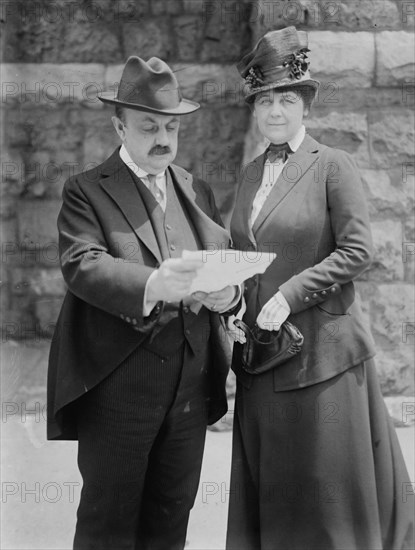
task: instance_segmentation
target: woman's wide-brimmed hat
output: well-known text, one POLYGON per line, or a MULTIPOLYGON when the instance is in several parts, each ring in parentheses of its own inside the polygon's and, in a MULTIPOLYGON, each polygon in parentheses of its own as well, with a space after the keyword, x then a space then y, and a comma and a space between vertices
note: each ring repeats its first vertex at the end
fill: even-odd
POLYGON ((255 95, 261 92, 277 88, 286 88, 294 86, 309 86, 311 93, 315 94, 320 82, 311 78, 309 70, 309 62, 307 58, 308 48, 308 39, 306 31, 298 31, 293 25, 286 28, 269 32, 260 39, 253 50, 244 56, 237 65, 238 72, 245 79, 244 94, 246 102, 253 102, 255 95))
POLYGON ((178 82, 173 72, 165 62, 155 56, 146 61, 136 56, 132 56, 127 59, 117 91, 103 92, 97 96, 102 102, 142 111, 166 115, 182 115, 190 113, 200 108, 199 104, 190 100, 182 98, 178 82))

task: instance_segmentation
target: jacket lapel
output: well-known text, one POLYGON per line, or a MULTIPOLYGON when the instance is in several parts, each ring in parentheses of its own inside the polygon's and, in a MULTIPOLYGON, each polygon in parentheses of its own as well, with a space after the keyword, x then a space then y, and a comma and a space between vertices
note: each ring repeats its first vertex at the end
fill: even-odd
POLYGON ((306 135, 300 147, 289 159, 283 169, 265 203, 258 215, 252 228, 253 233, 256 234, 259 229, 268 217, 300 180, 318 159, 317 151, 318 153, 319 144, 313 139, 310 136, 306 135))
POLYGON ((257 192, 261 184, 263 175, 265 159, 265 152, 247 165, 243 169, 242 183, 238 193, 237 204, 235 208, 235 212, 241 212, 242 219, 241 220, 244 232, 248 229, 248 238, 252 244, 256 245, 256 241, 254 233, 251 227, 250 220, 253 202, 257 192))
POLYGON ((185 202, 186 207, 204 249, 208 250, 212 249, 212 245, 216 249, 221 248, 223 245, 228 246, 230 239, 228 231, 222 227, 210 217, 211 212, 211 208, 202 194, 196 192, 193 186, 193 176, 183 169, 172 164, 169 168, 172 178, 175 183, 185 202))
POLYGON ((128 221, 137 236, 160 263, 162 262, 162 258, 153 228, 144 203, 140 195, 137 190, 133 177, 128 168, 120 158, 117 150, 102 167, 102 177, 99 182, 103 188, 111 197, 119 207, 128 221))

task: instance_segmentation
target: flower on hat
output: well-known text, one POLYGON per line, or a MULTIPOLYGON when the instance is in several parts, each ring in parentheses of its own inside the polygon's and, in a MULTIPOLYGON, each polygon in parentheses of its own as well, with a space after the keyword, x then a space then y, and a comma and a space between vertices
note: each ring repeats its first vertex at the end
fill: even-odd
POLYGON ((248 72, 248 74, 245 79, 246 84, 251 88, 258 88, 263 85, 264 85, 263 75, 259 67, 255 66, 256 67, 251 67, 248 72))
POLYGON ((309 62, 307 58, 307 54, 310 50, 307 48, 303 48, 291 54, 289 57, 283 64, 284 67, 289 67, 290 71, 289 76, 293 79, 299 79, 308 71, 309 62))

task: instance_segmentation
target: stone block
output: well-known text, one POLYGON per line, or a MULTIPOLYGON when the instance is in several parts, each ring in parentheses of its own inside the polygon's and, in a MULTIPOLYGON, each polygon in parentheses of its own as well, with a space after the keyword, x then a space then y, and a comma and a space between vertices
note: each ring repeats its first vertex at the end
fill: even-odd
MULTIPOLYGON (((66 291, 66 286, 61 271, 59 267, 53 267, 49 269, 35 267, 23 268, 13 268, 13 279, 12 290, 15 295, 22 295, 28 293, 32 295, 35 300, 45 295, 56 297, 62 297, 66 291)), ((58 259, 58 249, 56 245, 54 253, 58 259)), ((50 254, 50 258, 52 254, 52 247, 50 247, 50 254)))
POLYGON ((217 3, 208 3, 204 0, 182 0, 183 8, 184 13, 192 13, 201 14, 204 16, 208 16, 209 10, 214 9, 218 9, 217 3))
POLYGON ((392 180, 388 172, 383 170, 371 170, 363 169, 360 171, 368 200, 369 210, 372 219, 385 219, 385 217, 399 217, 410 213, 414 206, 414 200, 408 192, 408 187, 403 182, 396 179, 392 180))
POLYGON ((407 282, 412 284, 415 279, 415 220, 413 215, 407 217, 404 227, 404 237, 402 245, 402 256, 404 267, 405 275, 405 279, 407 282))
POLYGON ((99 112, 99 116, 95 113, 85 113, 84 117, 85 131, 85 135, 83 143, 83 165, 84 169, 92 168, 93 166, 102 162, 120 145, 120 141, 111 121, 111 116, 113 116, 113 108, 110 106, 99 112))
POLYGON ((413 30, 415 25, 415 10, 414 3, 410 0, 396 0, 396 1, 398 7, 399 15, 402 26, 405 30, 413 30))
POLYGON ((375 34, 377 56, 376 57, 376 85, 381 86, 402 87, 403 98, 402 102, 405 103, 406 96, 413 96, 415 83, 415 67, 414 60, 415 42, 413 33, 404 31, 385 31, 375 34), (404 83, 408 83, 406 87, 404 83))
POLYGON ((6 112, 4 118, 2 119, 7 129, 6 143, 11 147, 21 148, 30 146, 30 134, 31 126, 27 120, 25 113, 21 110, 16 108, 9 108, 6 112))
POLYGON ((252 47, 251 38, 251 29, 249 25, 250 12, 253 4, 231 0, 225 0, 220 2, 206 3, 206 11, 201 18, 201 25, 203 29, 203 44, 201 50, 200 60, 205 63, 210 62, 229 63, 233 65, 240 59, 241 53, 246 51, 252 47))
POLYGON ((38 299, 34 304, 35 312, 35 316, 39 332, 42 336, 49 337, 53 334, 62 304, 62 299, 52 298, 46 296, 38 299))
POLYGON ((405 395, 399 395, 397 396, 386 396, 384 399, 386 406, 390 415, 394 421, 395 426, 404 427, 411 427, 415 422, 415 416, 414 412, 415 408, 415 396, 405 395))
MULTIPOLYGON (((389 29, 400 28, 401 23, 399 10, 395 2, 387 0, 348 0, 342 2, 336 6, 338 13, 338 21, 341 27, 353 31, 359 30, 378 31, 385 29, 389 29)), ((327 8, 333 10, 334 6, 331 7, 329 3, 323 1, 319 4, 329 4, 327 8)))
POLYGON ((340 89, 349 87, 366 88, 372 85, 375 67, 375 43, 373 34, 369 32, 354 32, 310 31, 309 36, 309 48, 310 70, 313 77, 326 84, 331 82, 340 89))
POLYGON ((8 254, 6 254, 6 250, 13 251, 18 242, 17 231, 17 222, 16 218, 11 218, 9 219, 1 219, 0 224, 0 240, 2 248, 2 262, 9 261, 8 254))
POLYGON ((150 6, 152 14, 159 16, 168 14, 170 15, 183 13, 184 9, 182 0, 170 0, 167 2, 164 0, 150 0, 150 6))
POLYGON ((382 392, 386 396, 391 395, 402 394, 409 395, 414 392, 413 363, 413 357, 414 351, 413 346, 408 346, 409 349, 402 348, 398 349, 390 349, 385 350, 379 347, 375 359, 378 374, 382 392))
POLYGON ((176 17, 173 21, 173 32, 176 40, 177 58, 180 61, 194 61, 199 59, 199 54, 204 34, 204 27, 202 18, 196 15, 189 14, 176 17))
POLYGON ((80 151, 83 142, 84 128, 82 125, 72 125, 68 123, 66 113, 63 108, 57 109, 48 106, 31 110, 27 117, 26 125, 30 136, 30 144, 34 150, 45 151, 51 152, 59 150, 80 151))
POLYGON ((110 25, 92 21, 83 24, 71 23, 64 26, 64 41, 65 47, 58 49, 59 54, 48 55, 44 55, 44 61, 54 62, 58 61, 64 63, 93 63, 98 60, 102 63, 116 63, 124 60, 124 54, 123 54, 117 30, 117 25, 110 25))
POLYGON ((293 2, 258 0, 254 5, 250 16, 250 20, 256 40, 266 32, 270 30, 278 29, 293 25, 297 27, 308 29, 318 28, 326 30, 370 31, 374 29, 399 28, 401 24, 400 12, 394 2, 389 0, 345 0, 341 2, 328 2, 324 0, 297 0, 293 2))
POLYGON ((104 80, 104 65, 93 63, 78 64, 74 63, 55 64, 51 63, 26 63, 22 64, 5 64, 2 69, 3 75, 2 102, 10 104, 15 103, 23 104, 29 103, 33 109, 37 104, 53 105, 65 102, 78 104, 81 100, 87 103, 94 102, 102 103, 93 95, 94 90, 102 91, 104 80))
POLYGON ((1 175, 1 179, 0 184, 2 192, 11 196, 17 196, 24 190, 25 174, 25 167, 23 158, 19 151, 13 148, 4 148, 0 153, 1 175))
POLYGON ((375 221, 371 223, 374 248, 375 249, 373 261, 369 272, 366 272, 366 276, 369 280, 386 281, 391 281, 402 280, 404 276, 404 268, 402 254, 402 222, 389 219, 384 219, 381 221, 375 221))
POLYGON ((137 22, 127 23, 123 25, 124 57, 123 62, 131 55, 137 55, 146 60, 151 57, 155 56, 167 61, 171 57, 173 45, 170 38, 171 30, 169 26, 169 21, 163 18, 159 18, 156 20, 146 20, 145 25, 141 22, 137 22))
POLYGON ((370 304, 371 328, 377 347, 378 352, 375 359, 379 373, 384 394, 395 394, 406 393, 413 396, 414 378, 413 366, 414 348, 414 314, 413 285, 402 283, 389 284, 359 283, 359 285, 363 285, 365 300, 370 304))
MULTIPOLYGON (((18 221, 19 241, 25 249, 29 249, 26 258, 28 262, 32 257, 36 263, 59 265, 56 255, 56 245, 58 237, 58 233, 56 224, 61 202, 56 200, 41 201, 39 200, 22 200, 19 205, 18 216, 18 221)), ((24 258, 22 260, 24 264, 24 258)))
POLYGON ((234 67, 230 65, 208 64, 202 64, 198 65, 181 63, 172 65, 180 86, 183 97, 202 103, 225 105, 238 104, 243 104, 243 98, 242 93, 243 89, 242 80, 234 67))
POLYGON ((366 115, 358 113, 348 113, 333 111, 324 116, 315 117, 312 110, 311 116, 304 121, 308 132, 316 139, 322 143, 331 147, 338 148, 346 151, 353 155, 355 161, 362 167, 369 167, 368 135, 366 115))
POLYGON ((414 140, 414 112, 408 109, 385 110, 370 112, 368 116, 370 141, 370 152, 372 165, 377 168, 387 168, 400 167, 405 163, 413 163, 413 157, 415 145, 414 140))

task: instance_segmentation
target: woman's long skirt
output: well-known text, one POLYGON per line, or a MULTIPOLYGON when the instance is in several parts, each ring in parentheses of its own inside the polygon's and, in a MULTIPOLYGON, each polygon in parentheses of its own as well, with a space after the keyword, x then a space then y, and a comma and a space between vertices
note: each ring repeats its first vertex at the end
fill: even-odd
POLYGON ((273 391, 272 371, 256 377, 250 389, 238 384, 234 420, 232 469, 227 541, 227 550, 414 550, 413 527, 414 488, 410 481, 392 422, 387 412, 380 390, 374 364, 371 360, 324 382, 298 390, 278 392, 273 391))

